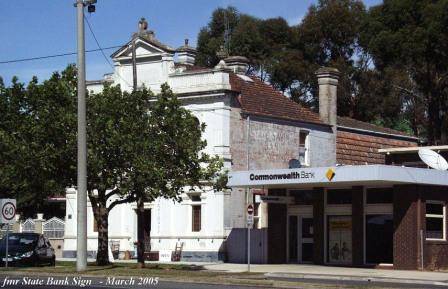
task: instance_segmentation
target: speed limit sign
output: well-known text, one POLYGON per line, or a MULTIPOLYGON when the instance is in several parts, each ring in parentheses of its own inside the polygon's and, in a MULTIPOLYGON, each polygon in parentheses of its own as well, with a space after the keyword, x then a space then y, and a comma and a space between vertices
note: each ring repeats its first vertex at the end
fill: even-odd
POLYGON ((16 200, 14 199, 0 199, 0 206, 1 210, 0 215, 0 223, 3 224, 11 224, 15 222, 16 208, 16 200))

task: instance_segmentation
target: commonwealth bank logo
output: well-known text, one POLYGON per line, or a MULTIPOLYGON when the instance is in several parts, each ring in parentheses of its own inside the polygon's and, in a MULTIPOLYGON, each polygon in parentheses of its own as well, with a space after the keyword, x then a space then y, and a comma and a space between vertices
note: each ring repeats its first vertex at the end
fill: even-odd
POLYGON ((326 175, 327 179, 330 181, 332 181, 335 175, 335 171, 331 168, 327 170, 326 175))

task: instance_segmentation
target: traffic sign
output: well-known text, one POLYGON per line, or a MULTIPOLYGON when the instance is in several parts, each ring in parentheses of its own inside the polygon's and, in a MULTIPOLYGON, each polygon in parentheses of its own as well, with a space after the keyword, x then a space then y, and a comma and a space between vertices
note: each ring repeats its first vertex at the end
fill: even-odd
POLYGON ((0 223, 3 224, 11 224, 15 223, 16 207, 16 200, 14 199, 0 199, 0 206, 1 210, 0 215, 0 223))
POLYGON ((254 219, 253 215, 247 215, 247 226, 249 227, 253 226, 254 219))
POLYGON ((249 204, 247 207, 247 214, 249 215, 253 215, 254 211, 254 208, 252 204, 249 204))

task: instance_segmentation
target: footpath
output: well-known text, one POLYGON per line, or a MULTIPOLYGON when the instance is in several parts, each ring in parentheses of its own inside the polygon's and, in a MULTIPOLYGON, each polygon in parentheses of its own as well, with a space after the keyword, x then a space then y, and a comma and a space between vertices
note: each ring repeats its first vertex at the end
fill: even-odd
MULTIPOLYGON (((376 283, 385 283, 411 285, 446 287, 448 288, 448 272, 416 271, 411 271, 384 269, 354 268, 327 266, 295 264, 267 265, 264 264, 260 265, 251 265, 250 271, 256 273, 263 273, 269 279, 275 279, 293 281, 333 281, 344 281, 376 283)), ((204 268, 211 271, 216 271, 234 273, 247 272, 247 264, 237 264, 222 263, 218 264, 210 264, 204 265, 204 268)))
MULTIPOLYGON (((336 282, 349 283, 351 282, 360 284, 365 283, 391 284, 404 285, 404 287, 423 288, 429 287, 448 288, 448 272, 419 271, 411 270, 376 269, 366 268, 354 268, 316 265, 294 264, 278 264, 273 265, 267 264, 252 264, 250 267, 250 272, 263 274, 266 279, 271 280, 280 280, 294 282, 321 282, 338 283, 336 282)), ((247 272, 248 268, 247 264, 222 263, 186 262, 170 262, 162 264, 172 265, 193 265, 200 266, 207 272, 232 273, 243 273, 247 272)), ((121 260, 116 263, 135 263, 135 260, 121 261, 121 260)), ((74 259, 60 259, 60 261, 74 261, 74 259)), ((146 262, 149 264, 156 263, 161 264, 158 262, 146 262)))

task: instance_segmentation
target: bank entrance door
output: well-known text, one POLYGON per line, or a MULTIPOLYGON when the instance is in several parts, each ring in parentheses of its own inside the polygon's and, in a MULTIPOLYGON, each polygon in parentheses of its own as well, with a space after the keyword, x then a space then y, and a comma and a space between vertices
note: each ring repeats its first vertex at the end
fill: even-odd
POLYGON ((313 249, 314 241, 313 236, 314 232, 313 223, 313 218, 308 215, 289 215, 289 262, 294 263, 312 263, 313 259, 313 249))

